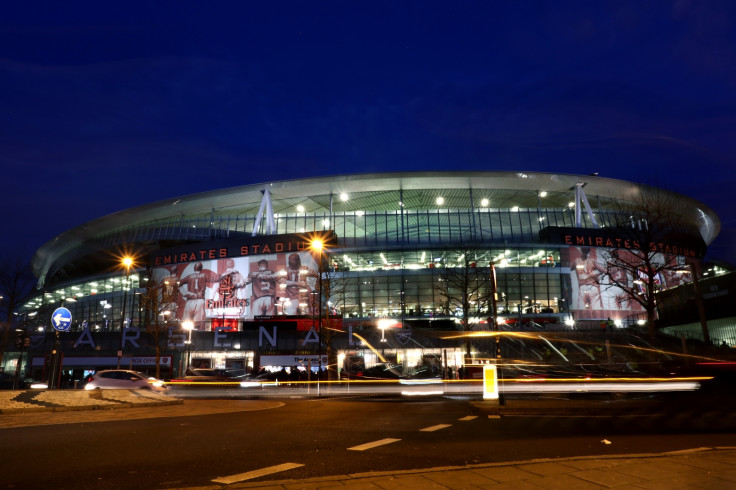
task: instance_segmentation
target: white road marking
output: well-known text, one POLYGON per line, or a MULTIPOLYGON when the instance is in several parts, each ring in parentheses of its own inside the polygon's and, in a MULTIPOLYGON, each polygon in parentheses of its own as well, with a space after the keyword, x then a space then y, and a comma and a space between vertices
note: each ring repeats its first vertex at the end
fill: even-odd
POLYGON ((437 425, 420 429, 420 431, 425 432, 432 432, 449 427, 452 425, 450 424, 440 424, 438 425, 437 425))
POLYGON ((349 448, 348 450, 358 451, 362 451, 376 447, 400 441, 400 439, 387 438, 349 448))
POLYGON ((500 415, 488 415, 488 419, 499 419, 501 418, 500 415))
POLYGON ((231 484, 268 475, 271 474, 288 470, 304 466, 304 464, 288 463, 278 465, 264 468, 240 474, 222 477, 212 480, 214 483, 231 484))
POLYGON ((465 416, 467 417, 460 418, 459 421, 469 421, 477 418, 477 416, 465 416))

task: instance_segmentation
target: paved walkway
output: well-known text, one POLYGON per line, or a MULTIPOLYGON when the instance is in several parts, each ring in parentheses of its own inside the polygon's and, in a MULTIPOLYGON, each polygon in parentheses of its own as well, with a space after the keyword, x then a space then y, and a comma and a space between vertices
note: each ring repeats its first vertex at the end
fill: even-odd
MULTIPOLYGON (((724 448, 704 448, 660 454, 621 455, 602 458, 590 457, 563 458, 415 470, 344 475, 303 480, 285 480, 256 483, 237 483, 226 487, 241 489, 258 488, 274 490, 319 489, 384 490, 397 489, 487 489, 532 490, 547 489, 551 490, 606 489, 660 489, 664 490, 697 489, 722 490, 736 488, 736 446, 724 448)), ((212 486, 205 489, 223 488, 223 486, 212 486)))

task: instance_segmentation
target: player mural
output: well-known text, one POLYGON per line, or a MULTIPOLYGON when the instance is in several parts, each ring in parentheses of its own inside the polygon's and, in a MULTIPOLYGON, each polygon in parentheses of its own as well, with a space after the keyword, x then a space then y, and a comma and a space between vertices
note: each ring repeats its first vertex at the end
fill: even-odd
POLYGON ((287 263, 285 268, 280 270, 278 274, 278 295, 284 315, 312 315, 316 306, 314 294, 318 289, 318 265, 310 253, 292 253, 287 255, 287 263))
POLYGON ((247 277, 249 265, 249 258, 227 258, 221 260, 211 261, 215 274, 206 293, 205 309, 207 318, 219 318, 223 319, 248 318, 250 301, 247 289, 248 284, 247 277))
POLYGON ((207 320, 244 320, 256 317, 288 315, 312 315, 318 282, 317 262, 308 251, 287 253, 205 260, 154 268, 153 273, 154 280, 161 288, 163 301, 167 304, 170 319, 194 322, 195 329, 201 330, 206 328, 207 320))
MULTIPOLYGON (((570 247, 571 289, 571 311, 577 319, 620 319, 644 312, 643 306, 632 298, 630 294, 615 284, 627 284, 629 291, 638 288, 644 293, 643 283, 646 279, 646 275, 640 273, 633 277, 631 272, 622 268, 613 266, 616 262, 610 258, 611 249, 597 247, 570 247)), ((676 269, 687 269, 683 257, 666 254, 656 254, 653 261, 662 264, 667 261, 673 265, 670 269, 656 274, 654 278, 655 284, 658 288, 668 288, 677 286, 685 282, 690 282, 690 275, 676 269), (679 267, 674 266, 681 263, 679 267)), ((618 258, 628 263, 635 264, 641 260, 632 252, 617 250, 618 258)))

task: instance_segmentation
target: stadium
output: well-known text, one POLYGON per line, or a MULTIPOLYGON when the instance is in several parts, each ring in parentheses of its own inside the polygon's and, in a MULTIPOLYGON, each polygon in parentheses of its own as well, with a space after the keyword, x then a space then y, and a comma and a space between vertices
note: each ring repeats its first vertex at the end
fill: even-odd
MULTIPOLYGON (((58 336, 65 370, 76 378, 91 370, 120 365, 150 372, 157 347, 166 376, 179 377, 187 366, 241 369, 330 366, 346 373, 382 362, 444 370, 460 369, 466 357, 488 354, 485 345, 461 334, 499 329, 572 331, 594 328, 625 328, 647 322, 645 307, 625 294, 624 288, 647 278, 623 272, 617 280, 609 265, 613 256, 635 258, 639 250, 654 252, 653 261, 671 265, 652 279, 660 290, 688 282, 720 228, 719 218, 706 204, 666 190, 598 176, 527 172, 448 172, 345 175, 273 182, 198 193, 144 205, 105 216, 62 233, 38 249, 31 264, 38 279, 37 293, 20 312, 29 356, 21 359, 25 372, 41 379, 50 368, 48 354, 58 336), (641 204, 654 195, 668 218, 666 226, 657 225, 641 204), (56 335, 50 315, 60 306, 72 312, 69 328, 56 335), (668 232, 645 244, 630 232, 664 228, 668 232)), ((3 362, 9 370, 20 354, 8 351, 3 362)))

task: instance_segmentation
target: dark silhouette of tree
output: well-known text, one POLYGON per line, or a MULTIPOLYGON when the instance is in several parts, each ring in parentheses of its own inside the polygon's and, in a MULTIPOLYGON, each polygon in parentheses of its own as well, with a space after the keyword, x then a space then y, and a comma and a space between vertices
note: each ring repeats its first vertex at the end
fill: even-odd
POLYGON ((178 285, 171 285, 166 282, 172 279, 164 278, 157 282, 154 278, 152 271, 149 269, 145 280, 146 284, 144 289, 140 296, 140 305, 144 312, 144 325, 145 331, 152 335, 155 352, 156 373, 155 376, 160 379, 160 370, 161 346, 162 340, 166 339, 168 326, 166 319, 166 315, 173 315, 174 312, 170 310, 176 298, 167 298, 167 292, 178 289, 178 285))
POLYGON ((0 360, 2 359, 10 339, 10 335, 15 325, 14 315, 20 306, 28 299, 32 292, 35 284, 35 279, 31 269, 30 263, 23 259, 22 254, 19 253, 16 257, 7 259, 0 264, 0 360))
MULTIPOLYGON (((489 259, 483 256, 478 247, 469 245, 450 248, 445 250, 438 279, 435 288, 438 295, 443 301, 446 314, 453 314, 456 310, 461 310, 461 318, 462 330, 466 332, 470 330, 470 320, 471 316, 488 315, 488 310, 492 300, 492 280, 489 259)), ((466 337, 466 355, 470 356, 470 339, 466 337)))
MULTIPOLYGON (((329 253, 323 253, 322 276, 321 284, 322 292, 322 322, 321 327, 322 341, 325 346, 325 352, 327 356, 327 374, 329 381, 338 379, 337 352, 334 348, 332 340, 336 335, 344 333, 341 309, 346 305, 347 296, 349 291, 348 284, 358 280, 347 277, 343 271, 336 270, 331 264, 329 253)), ((319 279, 316 286, 319 292, 319 279)))
POLYGON ((688 267, 680 257, 688 247, 677 244, 687 243, 689 239, 697 230, 686 230, 684 223, 688 221, 682 218, 685 210, 681 203, 669 195, 652 188, 648 193, 641 194, 632 202, 622 205, 617 211, 615 235, 623 239, 615 243, 619 246, 605 250, 603 254, 605 267, 604 280, 608 280, 608 285, 602 284, 606 288, 617 288, 628 300, 640 304, 646 312, 649 336, 652 340, 656 335, 656 311, 655 294, 663 284, 663 277, 685 273, 688 267))

